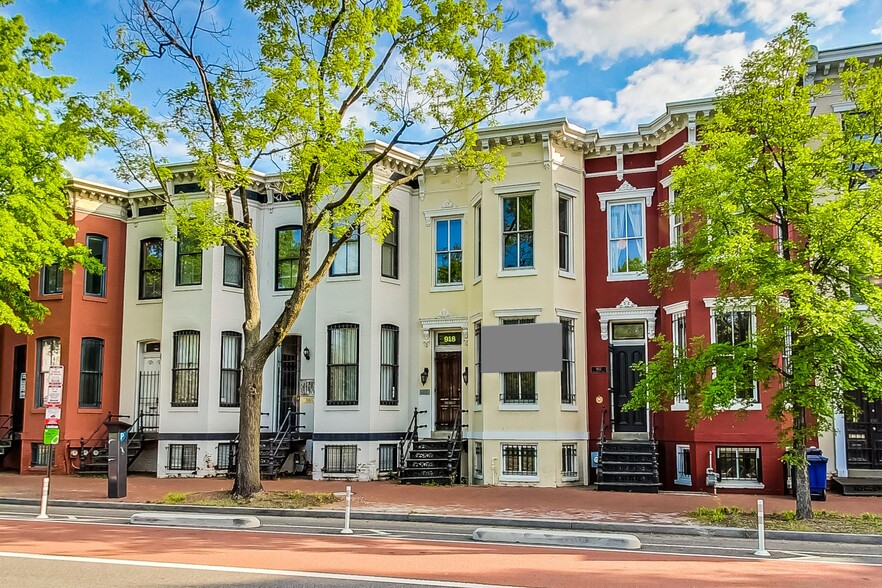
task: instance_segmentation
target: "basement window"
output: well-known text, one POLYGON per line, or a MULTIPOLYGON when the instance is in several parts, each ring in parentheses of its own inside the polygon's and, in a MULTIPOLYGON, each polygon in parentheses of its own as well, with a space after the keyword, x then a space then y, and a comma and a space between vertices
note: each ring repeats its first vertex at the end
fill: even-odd
POLYGON ((357 445, 327 445, 324 447, 325 453, 325 465, 323 469, 324 473, 333 474, 355 474, 357 467, 357 445))
POLYGON ((196 462, 197 446, 193 444, 169 444, 168 467, 166 469, 176 471, 196 470, 196 462))

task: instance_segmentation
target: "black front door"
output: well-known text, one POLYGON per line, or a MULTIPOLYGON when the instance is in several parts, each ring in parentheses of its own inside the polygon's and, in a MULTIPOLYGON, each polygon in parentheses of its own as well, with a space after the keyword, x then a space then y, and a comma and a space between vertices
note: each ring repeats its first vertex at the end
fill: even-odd
POLYGON ((646 410, 642 409, 631 411, 622 410, 622 406, 629 402, 639 374, 630 367, 635 363, 645 361, 645 350, 643 344, 639 345, 616 345, 611 348, 611 358, 613 409, 613 432, 647 432, 646 410))
POLYGON ((435 352, 436 430, 453 430, 457 416, 461 413, 461 352, 435 352))
POLYGON ((12 406, 13 410, 12 429, 14 433, 21 433, 24 421, 24 410, 26 383, 24 380, 26 372, 26 345, 19 345, 14 348, 13 363, 13 402, 12 406))
POLYGON ((860 413, 856 415, 854 420, 846 418, 846 447, 847 465, 854 468, 882 470, 882 400, 871 401, 861 392, 850 392, 851 398, 859 408, 860 413))

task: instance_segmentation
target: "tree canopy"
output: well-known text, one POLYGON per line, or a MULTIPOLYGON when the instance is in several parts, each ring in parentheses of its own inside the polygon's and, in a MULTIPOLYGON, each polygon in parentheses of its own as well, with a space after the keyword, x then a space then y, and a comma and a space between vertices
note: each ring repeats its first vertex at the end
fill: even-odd
MULTIPOLYGON (((806 442, 822 431, 831 429, 834 413, 854 411, 848 392, 859 390, 870 398, 882 397, 882 289, 875 278, 882 275, 882 178, 875 174, 882 162, 882 70, 851 59, 837 80, 814 80, 809 65, 815 51, 807 39, 810 23, 805 15, 796 15, 791 27, 736 68, 725 71, 712 116, 700 125, 700 144, 686 148, 684 165, 673 170, 674 201, 668 213, 683 215, 686 229, 681 244, 655 251, 650 262, 651 284, 659 292, 672 282, 671 267, 680 264, 690 273, 715 272, 720 294, 716 307, 754 311, 757 328, 742 340, 708 342, 699 336, 680 349, 660 337, 660 351, 645 367, 645 377, 636 388, 633 405, 648 403, 655 410, 665 409, 679 393, 688 397, 690 421, 710 418, 721 411, 745 407, 754 382, 772 391, 770 404, 763 406, 769 417, 780 423, 781 445, 791 449, 787 459, 798 466, 798 476, 804 483, 806 442), (831 92, 841 92, 839 101, 853 105, 845 114, 817 113, 818 104, 830 101, 831 92)), ((812 516, 807 486, 798 492, 797 511, 801 517, 812 516)))
POLYGON ((31 332, 32 321, 43 319, 47 312, 46 307, 30 298, 29 280, 45 265, 57 264, 68 269, 76 262, 85 263, 93 271, 99 268, 83 245, 69 246, 77 229, 66 220, 70 217, 69 200, 64 187, 69 177, 61 164, 68 158, 82 158, 87 152, 89 144, 74 118, 64 113, 54 117, 52 109, 58 109, 73 78, 39 73, 42 69, 51 72, 51 56, 64 45, 62 38, 50 33, 32 37, 21 15, 9 18, 0 16, 0 325, 8 325, 17 332, 31 332))

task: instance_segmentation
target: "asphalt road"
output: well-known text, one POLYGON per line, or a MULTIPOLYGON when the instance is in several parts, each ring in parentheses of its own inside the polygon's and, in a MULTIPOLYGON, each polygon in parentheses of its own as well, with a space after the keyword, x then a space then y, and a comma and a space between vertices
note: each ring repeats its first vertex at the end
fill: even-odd
POLYGON ((303 517, 260 517, 263 526, 258 530, 234 531, 140 527, 127 524, 132 511, 52 507, 50 522, 35 521, 35 507, 0 505, 0 562, 3 584, 16 587, 101 585, 113 578, 122 578, 124 586, 389 586, 393 585, 456 586, 495 584, 508 586, 669 585, 754 585, 785 581, 790 586, 858 585, 882 587, 882 549, 877 545, 768 541, 771 558, 756 558, 754 540, 645 534, 638 535, 644 545, 638 553, 609 550, 548 548, 477 543, 470 540, 475 526, 358 520, 356 512, 352 524, 354 535, 340 536, 341 520, 303 517))

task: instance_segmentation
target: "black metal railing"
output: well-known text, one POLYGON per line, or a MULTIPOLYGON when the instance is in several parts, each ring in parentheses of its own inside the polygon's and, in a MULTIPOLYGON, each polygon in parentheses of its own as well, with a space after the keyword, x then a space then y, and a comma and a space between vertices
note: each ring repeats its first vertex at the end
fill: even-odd
POLYGON ((107 441, 107 433, 104 421, 111 420, 113 416, 112 412, 108 411, 104 420, 96 428, 88 438, 80 437, 79 448, 76 457, 79 464, 71 464, 76 469, 80 469, 93 458, 98 456, 102 450, 106 449, 107 441))
POLYGON ((160 372, 140 372, 139 377, 138 411, 141 416, 141 428, 148 430, 157 430, 159 423, 159 402, 160 372))
POLYGON ((462 430, 464 425, 462 423, 462 410, 457 415, 453 429, 448 439, 448 449, 447 453, 448 469, 448 473, 451 479, 451 483, 453 483, 458 470, 461 457, 462 440, 463 438, 462 430))
POLYGON ((607 417, 607 409, 604 407, 602 410, 601 417, 599 439, 601 446, 605 441, 605 432, 607 424, 606 425, 607 417))
POLYGON ((414 413, 404 437, 399 443, 399 470, 403 469, 405 465, 407 456, 409 453, 414 441, 418 440, 418 430, 426 425, 418 425, 418 415, 426 413, 428 411, 420 411, 414 407, 414 413))
POLYGON ((13 415, 10 414, 6 415, 0 414, 0 441, 13 439, 13 415))

